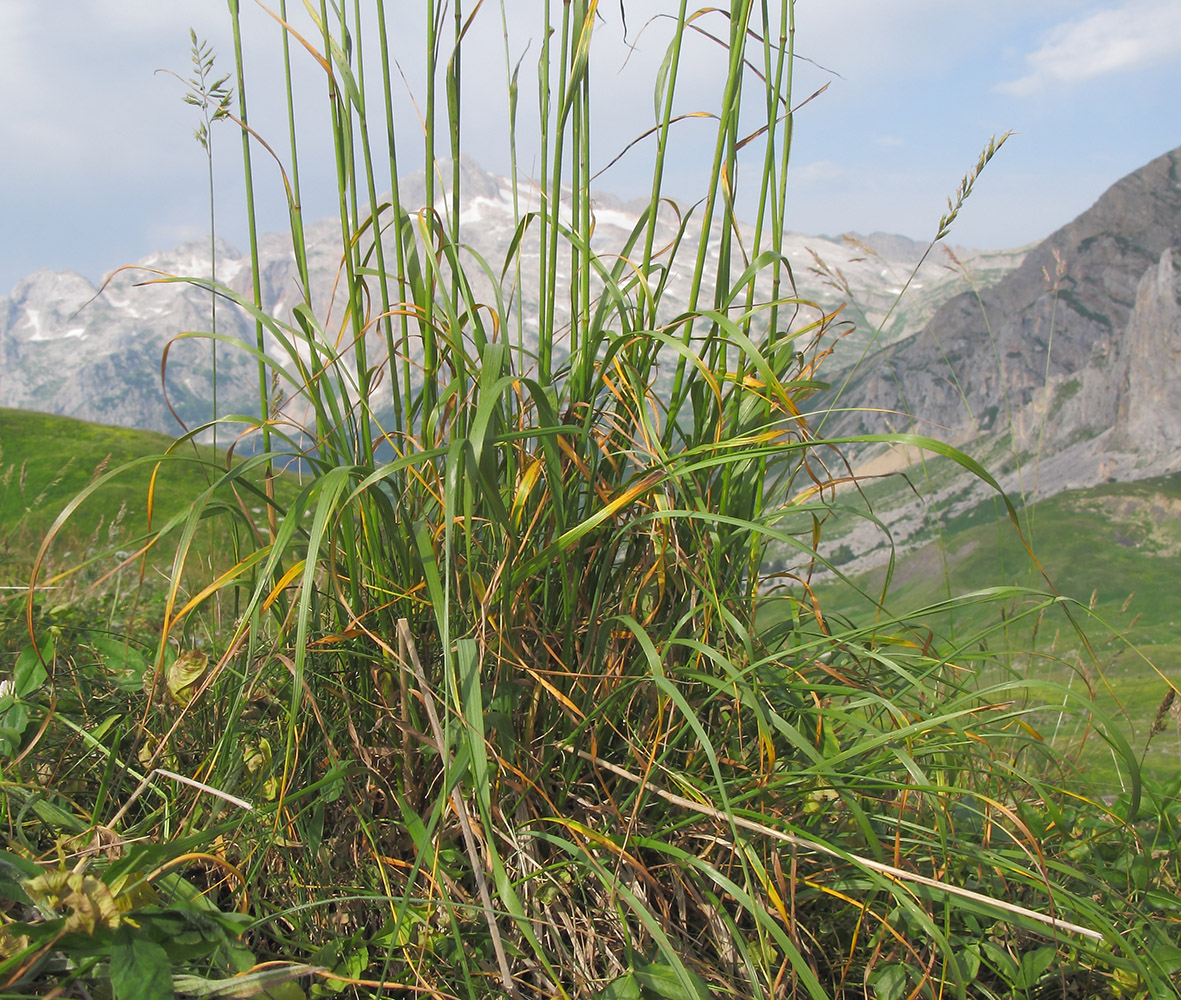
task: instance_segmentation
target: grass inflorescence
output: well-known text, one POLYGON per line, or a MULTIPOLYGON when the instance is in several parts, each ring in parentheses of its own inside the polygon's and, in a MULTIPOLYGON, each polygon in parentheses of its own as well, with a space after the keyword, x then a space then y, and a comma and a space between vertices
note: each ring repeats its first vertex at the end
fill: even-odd
MULTIPOLYGON (((992 644, 917 627, 905 615, 829 616, 808 582, 843 465, 838 444, 817 439, 808 405, 839 318, 797 297, 780 245, 789 214, 794 14, 792 3, 671 12, 669 49, 654 79, 657 128, 631 155, 651 155, 651 195, 621 247, 596 238, 593 152, 595 36, 614 12, 577 0, 537 10, 538 146, 513 161, 538 163, 536 179, 512 178, 518 227, 501 260, 479 259, 464 242, 462 114, 468 19, 502 12, 425 3, 424 133, 410 141, 393 124, 394 35, 381 0, 308 8, 308 28, 275 11, 284 60, 312 59, 327 84, 331 116, 319 136, 293 130, 283 161, 299 300, 281 317, 203 276, 182 276, 250 314, 258 327, 258 452, 194 489, 185 508, 151 536, 173 556, 148 634, 29 614, 33 635, 1 700, 8 909, 0 945, 0 992, 104 988, 121 997, 197 994, 629 997, 1048 996, 1055 990, 1161 991, 1174 971, 1175 809, 1139 787, 1136 752, 1103 728, 1129 768, 1129 794, 1113 803, 1090 796, 1076 768, 1039 733, 1030 680, 989 670, 992 644), (673 206, 664 192, 665 162, 686 112, 677 96, 687 33, 713 36, 721 88, 705 114, 716 135, 695 207, 673 206), (300 142, 329 142, 338 152, 339 274, 331 297, 314 288, 298 198, 300 142), (203 532, 233 538, 232 558, 190 582, 203 532), (425 205, 403 201, 397 177, 425 149, 425 205), (770 541, 800 554, 782 573, 763 569, 770 541), (301 476, 277 490, 271 470, 296 455, 301 476), (733 196, 753 192, 754 221, 739 226, 733 196), (256 521, 235 497, 245 490, 266 512, 256 521), (670 293, 675 276, 690 275, 687 295, 670 293)), ((238 47, 234 92, 246 150, 261 148, 246 115, 248 68, 238 47)), ((1002 614, 1016 587, 963 598, 1002 614)), ((517 116, 519 77, 506 48, 506 91, 517 116)), ((1082 717, 1089 702, 1068 688, 1053 695, 1082 717)), ((932 441, 930 447, 968 469, 972 460, 932 441)))

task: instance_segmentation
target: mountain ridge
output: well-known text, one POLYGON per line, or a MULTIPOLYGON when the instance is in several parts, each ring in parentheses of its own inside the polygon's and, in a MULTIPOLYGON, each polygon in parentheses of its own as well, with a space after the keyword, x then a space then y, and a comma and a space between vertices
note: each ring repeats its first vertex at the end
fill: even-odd
MULTIPOLYGON (((944 303, 921 329, 865 357, 842 391, 857 407, 838 411, 824 433, 848 435, 913 432, 950 442, 980 462, 1019 504, 1110 481, 1127 482, 1181 471, 1181 396, 1175 388, 1181 367, 1181 148, 1166 153, 1114 184, 1086 211, 1028 251, 1023 263, 989 288, 961 294, 944 303)), ((973 509, 992 491, 986 483, 945 462, 935 476, 917 448, 871 445, 848 456, 862 478, 906 471, 908 483, 927 485, 923 496, 908 488, 873 504, 873 512, 904 550, 923 542, 933 526, 973 509)), ((846 525, 841 541, 854 572, 886 557, 881 531, 863 521, 846 525)))
MULTIPOLYGON (((169 407, 191 428, 210 417, 209 342, 198 337, 210 328, 208 291, 192 285, 162 279, 162 274, 198 276, 210 274, 209 240, 189 240, 114 272, 99 289, 78 273, 39 270, 23 278, 0 303, 0 406, 37 410, 111 424, 176 433, 180 428, 169 407), (161 393, 161 358, 168 345, 167 403, 161 393)), ((841 346, 835 362, 851 364, 889 314, 891 324, 880 336, 887 341, 916 329, 963 281, 958 261, 938 247, 912 276, 918 243, 888 234, 850 235, 836 239, 788 234, 779 249, 790 263, 800 295, 832 310, 843 304, 858 328, 841 346), (913 294, 895 309, 896 295, 908 281, 913 294)), ((460 235, 483 258, 499 263, 515 232, 511 180, 491 174, 466 157, 461 163, 460 235)), ((259 243, 263 309, 283 322, 298 299, 298 275, 286 234, 264 234, 259 243)), ((326 218, 306 224, 313 305, 326 327, 339 258, 340 223, 326 218)), ((218 347, 218 397, 220 413, 249 413, 257 409, 256 364, 247 354, 218 347)), ((595 247, 607 253, 622 245, 643 207, 596 191, 595 247)), ((229 243, 217 241, 217 279, 249 299, 251 295, 250 260, 229 243)), ((218 333, 252 345, 255 339, 253 318, 223 303, 218 308, 218 333)), ((1020 261, 1022 252, 980 254, 982 281, 994 281, 1020 261)), ((421 171, 398 182, 403 207, 417 206, 427 195, 421 171)), ((526 287, 515 291, 524 310, 526 332, 538 307, 536 290, 526 287)), ((434 207, 449 212, 450 170, 440 168, 434 207)), ((536 209, 536 194, 524 178, 518 185, 520 212, 536 209)), ((671 300, 684 295, 688 279, 680 268, 670 277, 671 300)), ((671 212, 658 223, 671 242, 678 222, 671 212)), ((693 218, 685 239, 693 239, 693 218)))
MULTIPOLYGON (((862 365, 863 372, 849 386, 863 410, 843 419, 842 427, 862 431, 941 428, 951 440, 965 444, 997 428, 1002 404, 1010 410, 1016 446, 1028 445, 1034 436, 1064 447, 1068 438, 1109 428, 1119 408, 1116 381, 1099 379, 1099 370, 1126 365, 1130 354, 1125 335, 1137 308, 1152 310, 1141 284, 1181 242, 1181 147, 1162 156, 1117 182, 1088 210, 1029 251, 1021 265, 988 290, 961 294, 943 304, 922 330, 881 350, 862 365), (1059 388, 1090 371, 1089 413, 1067 405, 1082 387, 1059 388), (1053 409, 1056 420, 1051 427, 1041 417, 1053 409)), ((1169 298, 1157 277, 1157 298, 1169 298)), ((1156 401, 1167 406, 1172 403, 1158 394, 1156 401)))

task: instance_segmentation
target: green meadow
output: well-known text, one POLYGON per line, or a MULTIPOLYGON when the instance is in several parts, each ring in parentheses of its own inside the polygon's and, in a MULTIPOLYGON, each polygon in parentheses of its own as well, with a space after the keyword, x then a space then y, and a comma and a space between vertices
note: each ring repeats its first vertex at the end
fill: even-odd
MULTIPOLYGON (((264 471, 238 459, 228 462, 242 474, 227 478, 227 453, 151 432, 100 425, 36 412, 0 410, 0 558, 7 587, 23 584, 45 538, 50 537, 44 570, 51 574, 63 569, 72 578, 81 564, 87 567, 81 576, 92 577, 111 561, 112 552, 133 555, 156 531, 190 512, 194 497, 208 493, 207 518, 214 509, 233 509, 236 523, 229 531, 224 522, 193 534, 194 553, 208 566, 232 560, 238 533, 265 529, 272 506, 278 518, 296 491, 293 476, 275 475, 272 487, 275 504, 268 502, 264 471)), ((166 572, 174 555, 166 546, 152 544, 145 564, 166 572)))
POLYGON ((158 461, 161 465, 154 487, 154 517, 169 518, 188 506, 194 494, 209 485, 211 476, 224 469, 224 457, 210 448, 179 445, 163 434, 101 425, 35 412, 0 409, 0 519, 11 545, 19 540, 24 545, 39 543, 65 505, 106 474, 123 469, 90 495, 67 524, 72 538, 87 539, 97 534, 135 536, 146 531, 149 488, 158 461), (171 462, 165 456, 171 452, 176 458, 171 462))
MULTIPOLYGON (((818 584, 819 601, 830 613, 862 621, 867 616, 889 619, 897 609, 911 609, 908 619, 939 634, 975 636, 997 648, 1022 651, 1000 658, 1024 676, 1086 690, 1097 710, 1120 728, 1142 756, 1147 773, 1160 782, 1172 778, 1181 763, 1181 726, 1175 713, 1158 719, 1158 711, 1171 690, 1171 668, 1181 651, 1181 592, 1177 590, 1175 562, 1181 548, 1181 475, 1067 491, 1019 510, 1019 532, 1000 501, 987 499, 966 512, 939 522, 936 530, 911 541, 893 565, 851 575, 848 582, 818 584), (1008 624, 995 632, 996 612, 991 605, 957 600, 984 588, 1008 586, 1034 591, 1009 600, 1005 613, 1008 624)), ((1069 751, 1081 753, 1091 769, 1117 791, 1121 783, 1121 765, 1113 760, 1109 746, 1085 726, 1048 713, 1053 725, 1045 732, 1069 751)))

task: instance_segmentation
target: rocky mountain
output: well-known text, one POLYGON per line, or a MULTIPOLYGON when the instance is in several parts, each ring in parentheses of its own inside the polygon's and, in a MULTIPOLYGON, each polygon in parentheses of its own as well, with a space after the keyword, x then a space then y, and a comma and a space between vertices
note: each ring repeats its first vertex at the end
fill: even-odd
MULTIPOLYGON (((211 273, 209 244, 198 240, 155 254, 113 274, 100 290, 78 274, 38 271, 22 280, 0 304, 0 406, 38 410, 96 421, 174 433, 180 428, 170 408, 190 427, 210 419, 212 394, 212 345, 202 334, 212 329, 209 292, 169 276, 204 278, 211 273)), ((829 238, 791 234, 780 249, 789 257, 800 296, 832 310, 842 303, 856 330, 841 343, 834 365, 852 364, 869 343, 885 344, 916 331, 970 279, 980 288, 996 282, 1020 262, 1024 252, 952 255, 939 246, 922 259, 927 246, 886 234, 829 238), (909 281, 908 295, 899 303, 898 294, 909 281), (889 312, 889 326, 877 332, 889 312)), ((499 269, 515 229, 511 182, 465 159, 461 165, 461 237, 475 252, 499 269)), ((288 236, 271 234, 260 239, 260 271, 264 309, 281 322, 289 322, 297 300, 297 275, 288 236)), ((338 223, 327 219, 307 227, 313 310, 327 329, 333 320, 332 292, 340 260, 338 223)), ((219 414, 257 411, 256 362, 248 354, 221 343, 216 353, 219 414)), ((607 252, 622 245, 643 208, 600 193, 595 199, 595 246, 607 252)), ((248 297, 252 277, 249 257, 220 241, 215 252, 217 280, 248 297)), ((217 333, 254 344, 253 319, 224 301, 217 307, 217 333)), ((403 178, 398 185, 404 207, 417 207, 427 200, 423 174, 403 178)), ((526 333, 537 310, 537 289, 526 286, 512 291, 524 307, 526 333)), ((675 269, 670 284, 672 301, 686 297, 690 268, 675 269)), ((520 212, 536 209, 536 197, 526 180, 519 185, 520 212)), ((441 213, 450 210, 446 184, 441 185, 434 204, 441 213)), ((666 238, 675 232, 672 213, 662 224, 666 238)), ((690 246, 698 235, 691 220, 684 240, 690 246)))
MULTIPOLYGON (((1047 494, 1112 478, 1126 480, 1181 469, 1181 385, 1178 262, 1181 258, 1181 152, 1181 148, 1163 155, 1115 184, 1088 210, 1030 251, 1020 266, 988 289, 960 294, 943 304, 921 330, 864 359, 845 396, 860 411, 843 419, 841 431, 915 430, 982 452, 1003 444, 1011 465, 1036 463, 1040 491, 1047 494)), ((906 464, 912 455, 896 454, 892 465, 906 464)))
MULTIPOLYGON (((146 258, 137 269, 117 273, 101 293, 86 279, 76 274, 39 270, 18 283, 8 298, 0 299, 0 405, 66 415, 92 421, 147 429, 177 431, 179 426, 167 409, 170 402, 184 420, 196 423, 208 418, 210 345, 191 339, 173 343, 167 358, 167 403, 161 391, 161 366, 165 345, 184 332, 210 329, 209 295, 180 284, 143 284, 156 277, 147 268, 183 273, 190 264, 200 273, 209 273, 209 245, 185 244, 168 254, 146 258)), ((238 384, 248 373, 247 356, 223 348, 219 352, 219 408, 225 411, 251 406, 238 384)), ((219 332, 244 338, 251 332, 237 311, 222 307, 218 316, 219 332)), ((217 271, 220 279, 236 284, 234 271, 242 269, 236 251, 222 244, 217 271)))

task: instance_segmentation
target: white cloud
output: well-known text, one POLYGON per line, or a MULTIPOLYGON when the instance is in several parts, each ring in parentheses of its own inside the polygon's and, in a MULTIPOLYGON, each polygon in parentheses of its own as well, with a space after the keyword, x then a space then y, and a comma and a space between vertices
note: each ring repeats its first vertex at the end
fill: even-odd
POLYGON ((1051 30, 1041 47, 1025 57, 1031 71, 1026 76, 996 85, 996 91, 1022 97, 1035 93, 1052 84, 1073 84, 1111 73, 1144 68, 1181 54, 1181 5, 1174 0, 1128 0, 1120 6, 1101 9, 1081 19, 1062 23, 1051 30))
POLYGON ((849 167, 824 159, 797 166, 791 167, 791 181, 797 185, 810 185, 830 183, 842 180, 849 175, 849 167))
POLYGON ((28 62, 25 58, 28 15, 28 9, 19 5, 16 0, 0 0, 0 93, 16 94, 28 62))

